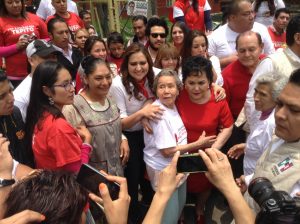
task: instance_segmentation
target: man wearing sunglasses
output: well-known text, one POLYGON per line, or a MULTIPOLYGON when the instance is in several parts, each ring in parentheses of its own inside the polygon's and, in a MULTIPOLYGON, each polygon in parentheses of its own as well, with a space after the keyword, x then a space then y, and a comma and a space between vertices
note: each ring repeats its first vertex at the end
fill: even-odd
POLYGON ((157 53, 159 48, 162 44, 166 43, 166 39, 168 35, 168 27, 166 22, 164 19, 156 18, 158 17, 154 17, 150 19, 149 20, 146 27, 146 35, 148 39, 148 44, 147 43, 146 47, 148 46, 148 51, 151 57, 153 62, 155 61, 157 53))

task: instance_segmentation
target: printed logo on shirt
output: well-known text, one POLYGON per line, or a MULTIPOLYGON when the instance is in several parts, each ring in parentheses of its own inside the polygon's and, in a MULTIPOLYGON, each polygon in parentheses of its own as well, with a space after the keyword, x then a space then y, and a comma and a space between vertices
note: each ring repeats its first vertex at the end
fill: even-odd
POLYGON ((14 27, 7 29, 10 31, 14 34, 22 34, 27 33, 34 32, 34 25, 27 25, 29 26, 14 27))
POLYGON ((277 176, 285 171, 290 168, 293 167, 293 162, 291 158, 289 157, 288 157, 276 165, 273 166, 272 169, 271 169, 274 176, 277 176))
POLYGON ((80 26, 76 24, 77 25, 70 25, 69 28, 72 32, 76 32, 77 30, 81 28, 80 26))

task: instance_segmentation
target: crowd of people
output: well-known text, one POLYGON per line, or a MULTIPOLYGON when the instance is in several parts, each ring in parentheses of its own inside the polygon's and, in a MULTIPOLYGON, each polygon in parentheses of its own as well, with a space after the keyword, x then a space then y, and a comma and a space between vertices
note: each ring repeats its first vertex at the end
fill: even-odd
POLYGON ((36 14, 26 11, 30 2, 22 0, 0 0, 0 197, 0 224, 41 222, 50 223, 85 223, 92 224, 105 217, 108 223, 187 223, 183 211, 187 198, 192 198, 195 205, 195 223, 209 223, 206 206, 214 186, 227 198, 236 223, 254 223, 256 213, 260 209, 246 191, 250 181, 258 177, 267 177, 276 189, 285 191, 294 196, 300 192, 299 158, 300 124, 300 103, 297 97, 300 92, 300 15, 292 15, 282 0, 232 0, 226 11, 226 23, 214 30, 210 13, 211 9, 208 0, 176 0, 169 18, 173 23, 170 28, 164 18, 132 15, 133 37, 126 42, 121 33, 113 31, 105 38, 99 37, 88 10, 78 11, 76 3, 70 0, 42 0, 37 6, 36 14), (119 183, 120 190, 118 199, 112 201, 106 184, 99 184, 100 195, 91 194, 75 180, 83 164, 88 164, 107 175, 107 180, 119 183), (177 174, 176 167, 178 159, 184 154, 196 154, 202 158, 208 169, 206 173, 177 174), (97 204, 103 204, 104 215, 100 213, 97 204))

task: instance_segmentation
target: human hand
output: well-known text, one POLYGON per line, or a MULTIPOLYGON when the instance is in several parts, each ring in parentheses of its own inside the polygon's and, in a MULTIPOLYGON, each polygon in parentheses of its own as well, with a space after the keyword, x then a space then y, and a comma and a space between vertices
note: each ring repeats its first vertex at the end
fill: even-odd
POLYGON ((212 86, 213 88, 216 102, 220 101, 226 98, 226 94, 225 89, 220 86, 216 84, 213 84, 212 86))
POLYGON ((241 192, 244 193, 247 191, 247 187, 245 179, 245 177, 246 176, 242 175, 238 178, 236 178, 236 183, 238 187, 239 187, 241 192))
POLYGON ((13 159, 9 151, 9 146, 10 142, 1 134, 0 135, 0 174, 1 178, 7 179, 11 179, 12 177, 13 163, 13 159))
POLYGON ((22 224, 37 223, 35 222, 39 223, 45 220, 45 216, 37 212, 29 210, 25 210, 23 211, 18 213, 14 215, 4 219, 0 220, 0 224, 22 224))
POLYGON ((149 134, 153 134, 153 131, 149 121, 149 119, 145 118, 144 117, 141 121, 143 127, 145 131, 149 134))
POLYGON ((28 39, 30 37, 28 36, 30 35, 24 34, 20 36, 18 42, 17 41, 16 46, 18 50, 22 50, 26 48, 29 43, 28 39))
POLYGON ((232 171, 230 164, 226 155, 221 152, 217 149, 211 148, 209 148, 204 151, 199 149, 199 153, 202 158, 208 169, 208 172, 204 173, 211 183, 212 183, 224 194, 225 194, 234 187, 236 187, 236 186, 232 171))
POLYGON ((244 143, 239 143, 241 144, 237 144, 231 147, 227 153, 228 157, 233 159, 237 159, 243 154, 244 154, 246 144, 244 143))
POLYGON ((96 195, 92 194, 89 195, 91 199, 97 203, 101 203, 103 201, 104 208, 104 212, 107 219, 108 223, 117 224, 126 224, 127 222, 129 205, 130 203, 130 196, 128 195, 127 182, 125 178, 121 177, 107 175, 106 178, 110 181, 114 181, 120 184, 120 187, 119 198, 113 201, 112 200, 110 196, 109 191, 107 187, 104 183, 99 184, 99 189, 102 199, 102 200, 98 197, 96 195))
POLYGON ((157 188, 156 192, 162 197, 164 197, 168 200, 171 196, 175 190, 178 185, 180 181, 184 176, 184 174, 177 174, 177 162, 180 155, 180 153, 178 150, 174 155, 172 160, 170 164, 160 172, 158 182, 157 188))
POLYGON ((158 105, 149 104, 147 105, 146 106, 142 108, 142 111, 143 117, 147 118, 151 120, 155 120, 160 119, 161 115, 162 116, 164 109, 163 109, 158 105))
POLYGON ((123 166, 128 162, 130 153, 130 149, 128 144, 128 140, 127 139, 123 139, 120 146, 120 154, 121 162, 123 166))
POLYGON ((76 129, 79 135, 85 144, 86 143, 91 144, 92 136, 88 129, 83 125, 80 125, 76 127, 76 129))
POLYGON ((204 130, 201 135, 196 142, 198 145, 199 143, 199 148, 207 148, 212 146, 212 145, 216 140, 216 135, 210 136, 206 136, 206 132, 204 130))

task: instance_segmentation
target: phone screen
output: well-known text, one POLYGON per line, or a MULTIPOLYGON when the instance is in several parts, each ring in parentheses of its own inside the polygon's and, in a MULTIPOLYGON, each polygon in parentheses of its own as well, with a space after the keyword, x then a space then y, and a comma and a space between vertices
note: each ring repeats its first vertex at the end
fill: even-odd
POLYGON ((82 165, 79 172, 77 176, 77 182, 89 191, 95 194, 100 196, 99 188, 99 184, 102 183, 106 184, 110 193, 112 200, 118 199, 118 195, 120 190, 120 186, 118 183, 107 180, 104 174, 100 172, 91 166, 87 164, 82 164, 82 165))
POLYGON ((180 156, 178 160, 177 167, 177 172, 180 173, 193 173, 204 172, 208 171, 208 170, 204 162, 198 153, 194 153, 196 154, 185 154, 180 156))

